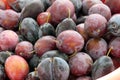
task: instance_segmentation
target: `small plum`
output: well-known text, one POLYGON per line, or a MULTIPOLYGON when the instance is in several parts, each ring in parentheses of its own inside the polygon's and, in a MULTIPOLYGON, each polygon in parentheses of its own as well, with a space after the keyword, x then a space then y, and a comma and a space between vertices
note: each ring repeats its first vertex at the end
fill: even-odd
POLYGON ((3 28, 8 29, 13 29, 17 27, 19 20, 19 14, 13 10, 12 9, 2 10, 0 8, 0 24, 3 28))
POLYGON ((83 0, 82 5, 82 10, 85 15, 88 15, 88 12, 90 8, 91 7, 96 4, 102 4, 102 1, 100 0, 83 0))
POLYGON ((84 26, 85 24, 85 30, 90 37, 101 37, 106 33, 107 27, 107 22, 106 18, 101 15, 96 13, 97 14, 93 14, 89 15, 85 21, 84 26))
POLYGON ((109 7, 107 5, 103 4, 96 4, 94 5, 89 9, 88 14, 90 15, 91 14, 95 14, 96 13, 100 14, 106 18, 108 21, 111 17, 111 11, 109 7))
POLYGON ((85 41, 87 41, 89 37, 88 36, 88 35, 85 30, 84 23, 80 23, 82 24, 78 24, 76 27, 76 31, 80 33, 83 37, 85 41))
POLYGON ((33 52, 33 47, 32 43, 31 43, 27 41, 23 41, 19 42, 16 46, 15 50, 15 54, 19 55, 26 59, 30 59, 33 55, 34 51, 33 52))
POLYGON ((69 0, 55 0, 51 6, 47 9, 48 10, 46 11, 51 13, 51 23, 55 25, 56 25, 62 21, 64 19, 70 16, 71 17, 74 15, 75 11, 75 9, 73 3, 69 0))
POLYGON ((114 38, 114 39, 110 41, 109 45, 109 49, 111 49, 111 50, 110 54, 115 57, 120 58, 120 37, 118 37, 114 38))
POLYGON ((96 60, 102 56, 106 55, 108 47, 107 46, 107 42, 102 38, 97 39, 99 38, 92 38, 88 40, 85 47, 86 52, 95 60, 96 60))
POLYGON ((83 76, 89 74, 92 68, 93 61, 91 57, 86 53, 82 52, 78 52, 76 55, 70 58, 68 63, 69 63, 71 73, 76 76, 83 76))
POLYGON ((19 41, 18 35, 13 31, 11 30, 4 30, 4 31, 0 33, 0 51, 14 50, 16 46, 19 41))
POLYGON ((81 33, 80 35, 77 31, 71 30, 66 30, 62 32, 57 36, 57 44, 56 42, 57 47, 60 51, 65 53, 69 55, 74 53, 75 52, 81 51, 84 45, 84 39, 81 35, 81 33))
POLYGON ((50 12, 41 12, 37 17, 37 21, 39 25, 44 25, 42 24, 46 23, 50 22, 51 16, 50 12))
POLYGON ((53 36, 44 36, 40 38, 36 41, 36 42, 34 46, 35 51, 38 56, 41 56, 47 51, 56 49, 56 43, 55 39, 57 39, 53 36))

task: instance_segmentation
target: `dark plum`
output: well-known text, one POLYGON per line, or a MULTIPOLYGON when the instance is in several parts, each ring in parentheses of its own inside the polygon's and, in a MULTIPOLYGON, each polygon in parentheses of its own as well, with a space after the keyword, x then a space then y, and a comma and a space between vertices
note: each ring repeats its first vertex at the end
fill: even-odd
MULTIPOLYGON (((8 4, 9 4, 12 9, 18 12, 19 10, 19 13, 26 4, 28 0, 6 0, 8 4)), ((29 1, 30 1, 31 0, 29 0, 29 1)))
POLYGON ((83 16, 85 15, 82 15, 76 19, 76 23, 77 25, 81 23, 84 23, 86 19, 88 16, 89 15, 83 16))
POLYGON ((37 54, 34 54, 32 58, 28 61, 30 69, 30 71, 34 71, 34 70, 38 65, 40 63, 41 59, 37 54))
POLYGON ((79 14, 82 7, 82 1, 80 0, 70 0, 73 4, 75 7, 75 12, 77 16, 79 14))
POLYGON ((86 53, 82 52, 78 52, 78 53, 69 59, 69 64, 71 73, 76 76, 83 76, 89 74, 91 72, 93 61, 91 57, 86 53))
POLYGON ((112 56, 112 58, 111 56, 115 69, 116 69, 120 67, 120 58, 117 58, 112 56))
POLYGON ((46 58, 59 57, 67 61, 68 61, 68 57, 65 53, 61 52, 58 50, 51 50, 46 52, 41 56, 41 60, 46 58))
POLYGON ((28 4, 22 9, 20 17, 20 21, 22 21, 24 18, 29 17, 36 19, 39 13, 43 12, 45 9, 43 3, 42 4, 41 0, 34 0, 28 4))
POLYGON ((109 7, 111 10, 112 14, 120 13, 120 1, 118 0, 105 0, 104 2, 108 7, 109 5, 109 7))
POLYGON ((39 37, 38 36, 39 26, 36 21, 32 18, 28 17, 29 18, 24 18, 22 22, 20 23, 19 30, 20 34, 28 41, 34 44, 38 39, 39 37))
POLYGON ((88 36, 88 35, 85 30, 84 23, 80 23, 82 24, 78 24, 76 27, 76 31, 80 33, 83 37, 85 41, 87 41, 89 37, 88 36))
POLYGON ((94 5, 89 9, 88 14, 90 15, 91 14, 95 14, 96 13, 100 14, 106 18, 108 21, 111 17, 111 11, 109 7, 107 5, 103 4, 96 4, 94 5))
POLYGON ((82 10, 85 15, 87 15, 90 8, 91 7, 96 4, 102 4, 102 1, 98 0, 83 0, 82 5, 82 10))
POLYGON ((51 6, 47 9, 48 10, 46 11, 51 13, 51 23, 55 25, 56 25, 61 22, 61 21, 69 16, 71 17, 74 15, 75 11, 75 9, 73 3, 69 0, 55 0, 51 6), (69 15, 69 14, 70 14, 71 15, 69 15))
POLYGON ((120 58, 120 37, 118 37, 114 38, 114 39, 110 41, 109 45, 109 49, 111 49, 111 50, 110 54, 115 57, 120 58))
POLYGON ((108 33, 109 32, 115 36, 120 36, 120 14, 116 14, 112 16, 108 22, 108 26, 107 24, 108 28, 107 26, 108 33))
POLYGON ((51 0, 41 0, 42 4, 43 3, 45 10, 46 11, 52 4, 51 0))
POLYGON ((3 28, 8 29, 13 29, 17 27, 19 20, 19 14, 13 10, 11 9, 5 10, 1 10, 0 8, 0 24, 3 28))
POLYGON ((96 80, 96 79, 106 75, 114 70, 114 65, 112 60, 111 57, 107 56, 103 56, 101 57, 95 61, 93 65, 92 70, 91 77, 92 75, 92 80, 96 80))
POLYGON ((6 76, 4 68, 4 66, 0 64, 0 80, 6 80, 6 76))
POLYGON ((85 49, 88 54, 94 59, 92 60, 96 60, 102 56, 106 55, 108 47, 107 44, 107 42, 102 38, 97 39, 99 38, 92 38, 88 40, 85 46, 85 49))
POLYGON ((85 23, 85 29, 87 33, 90 37, 102 37, 106 32, 107 28, 106 24, 107 26, 107 22, 106 18, 99 14, 93 14, 89 15, 85 21, 84 25, 85 23))
MULTIPOLYGON (((54 36, 55 36, 55 30, 54 26, 49 23, 44 23, 44 24, 40 26, 39 31, 40 34, 41 32, 42 30, 42 35, 45 36, 49 35, 54 36)), ((38 36, 40 37, 41 35, 38 36)))
POLYGON ((0 51, 14 50, 19 40, 18 36, 14 31, 10 30, 4 30, 4 31, 0 33, 0 51))
POLYGON ((36 70, 31 72, 27 75, 27 76, 25 80, 40 80, 38 76, 38 72, 36 70))
POLYGON ((39 57, 40 56, 41 56, 47 51, 56 49, 56 38, 53 36, 44 36, 40 38, 36 41, 36 42, 34 46, 35 51, 39 57))
POLYGON ((68 63, 63 59, 58 57, 55 57, 51 58, 47 58, 42 60, 39 64, 37 68, 39 78, 41 79, 39 80, 67 80, 69 76, 70 71, 68 63))
POLYGON ((12 55, 13 54, 9 51, 1 51, 0 54, 0 64, 3 64, 3 66, 5 62, 8 57, 12 55))
POLYGON ((92 80, 90 76, 80 76, 82 77, 79 77, 75 80, 92 80))
POLYGON ((32 43, 31 43, 27 41, 23 41, 19 42, 16 46, 15 50, 15 54, 19 55, 26 59, 26 60, 30 59, 33 55, 34 51, 33 52, 33 47, 32 43))
POLYGON ((64 20, 57 25, 56 30, 56 36, 58 36, 62 31, 69 30, 76 30, 76 23, 70 18, 65 18, 64 20))
POLYGON ((57 47, 60 51, 65 53, 69 55, 82 50, 82 49, 84 45, 84 39, 81 35, 81 33, 80 35, 77 31, 71 30, 66 30, 62 32, 57 36, 57 44, 56 42, 57 47))
POLYGON ((39 25, 44 25, 42 24, 46 23, 50 22, 51 18, 51 16, 50 12, 43 12, 39 13, 37 17, 37 21, 39 25))

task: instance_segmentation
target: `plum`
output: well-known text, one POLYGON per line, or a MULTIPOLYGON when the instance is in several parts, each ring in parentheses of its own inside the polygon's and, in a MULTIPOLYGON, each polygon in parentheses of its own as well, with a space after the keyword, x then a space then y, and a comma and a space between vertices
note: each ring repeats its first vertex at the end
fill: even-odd
POLYGON ((106 18, 101 15, 96 13, 97 14, 92 14, 87 17, 87 20, 86 18, 84 25, 85 23, 85 30, 89 36, 90 37, 101 37, 106 33, 107 27, 107 22, 106 18))
POLYGON ((80 35, 77 31, 71 30, 66 30, 62 32, 57 36, 57 40, 56 45, 58 49, 62 52, 66 53, 66 54, 70 55, 79 51, 81 51, 84 45, 84 39, 81 35, 81 33, 80 35))
POLYGON ((1 10, 0 8, 0 24, 3 28, 8 29, 12 29, 16 28, 19 22, 19 14, 13 10, 10 9, 6 10, 1 10))
MULTIPOLYGON (((18 12, 20 12, 25 5, 28 0, 6 0, 8 4, 12 7, 12 9, 18 12)), ((31 0, 29 0, 29 1, 30 1, 31 0)))
POLYGON ((50 12, 43 12, 39 13, 37 17, 37 21, 39 25, 44 25, 42 24, 46 23, 50 22, 51 18, 51 16, 50 12))
POLYGON ((8 57, 5 62, 5 69, 6 73, 10 80, 24 80, 29 72, 29 68, 28 64, 26 60, 20 56, 16 55, 12 55, 8 57))
POLYGON ((0 33, 0 51, 14 50, 16 46, 17 45, 19 40, 18 36, 14 31, 10 30, 4 30, 4 31, 0 33))
POLYGON ((5 62, 8 57, 12 55, 12 52, 8 51, 1 51, 0 54, 0 64, 3 64, 3 66, 5 62))
POLYGON ((4 68, 4 66, 0 64, 0 80, 6 80, 6 76, 4 68))
POLYGON ((85 46, 85 49, 88 54, 94 59, 92 60, 96 60, 102 56, 106 55, 108 47, 107 46, 107 42, 102 38, 92 38, 88 40, 85 46))
POLYGON ((39 38, 42 36, 47 36, 48 35, 55 36, 55 29, 53 25, 49 23, 44 23, 46 24, 41 25, 39 29, 39 38), (41 33, 42 31, 42 35, 41 33))
POLYGON ((47 58, 42 60, 37 67, 38 75, 40 79, 41 80, 67 80, 69 76, 70 71, 68 63, 63 59, 58 57, 54 57, 52 58, 47 58))
POLYGON ((91 7, 90 8, 88 12, 89 16, 91 14, 95 14, 96 13, 100 14, 106 18, 108 21, 111 17, 111 11, 109 7, 107 5, 103 4, 96 4, 91 7))
POLYGON ((112 56, 111 58, 113 62, 115 69, 119 68, 120 66, 120 58, 117 58, 112 56))
POLYGON ((20 21, 22 21, 24 18, 29 17, 36 19, 39 13, 43 12, 45 9, 43 3, 42 4, 41 0, 33 0, 33 1, 29 3, 22 9, 20 17, 20 21))
POLYGON ((32 43, 31 43, 27 41, 23 41, 19 42, 16 46, 15 50, 15 54, 19 55, 26 59, 26 60, 30 59, 33 55, 34 51, 33 52, 33 47, 32 43))
POLYGON ((86 19, 88 16, 89 15, 84 15, 86 16, 82 15, 80 16, 76 19, 76 23, 77 25, 81 23, 84 23, 86 19))
POLYGON ((114 38, 114 39, 110 41, 109 45, 109 49, 111 49, 111 50, 110 54, 115 57, 120 58, 120 37, 118 37, 114 38))
POLYGON ((114 65, 112 60, 111 57, 107 56, 102 56, 97 60, 95 61, 93 65, 92 70, 91 77, 92 75, 92 80, 95 80, 101 77, 106 75, 114 70, 114 65))
POLYGON ((84 23, 80 23, 82 24, 78 24, 76 27, 76 31, 80 33, 84 39, 85 41, 85 43, 88 39, 89 38, 88 35, 85 30, 84 23))
POLYGON ((85 15, 88 15, 88 12, 90 8, 91 7, 96 4, 102 4, 102 1, 98 0, 83 0, 82 5, 82 10, 85 15))
POLYGON ((38 76, 38 72, 36 70, 31 72, 27 75, 27 76, 25 80, 40 80, 38 76))
POLYGON ((108 7, 109 5, 109 7, 111 10, 112 14, 120 13, 120 1, 118 0, 105 0, 104 2, 108 7))
POLYGON ((35 51, 38 56, 41 56, 47 51, 56 49, 56 43, 55 39, 57 39, 53 36, 44 36, 40 38, 36 41, 36 42, 34 46, 35 51))
POLYGON ((19 29, 20 34, 28 41, 34 44, 38 39, 39 37, 38 36, 39 26, 36 21, 32 18, 28 17, 29 18, 24 18, 20 24, 19 29))
POLYGON ((82 1, 80 0, 70 0, 73 4, 75 8, 75 12, 78 17, 78 13, 79 14, 82 7, 82 1))
POLYGON ((69 64, 71 73, 76 76, 83 76, 89 74, 91 72, 93 61, 91 57, 86 53, 82 52, 78 52, 78 53, 69 59, 69 64))
POLYGON ((41 56, 41 60, 46 58, 59 57, 67 61, 68 61, 68 57, 65 53, 61 52, 58 50, 51 50, 46 52, 41 56))
POLYGON ((65 18, 64 20, 57 25, 56 30, 56 36, 58 36, 62 31, 69 30, 76 30, 76 23, 70 18, 65 18))
POLYGON ((38 65, 40 63, 41 59, 37 54, 34 54, 33 56, 28 62, 30 69, 30 71, 34 71, 34 70, 38 65))
POLYGON ((109 26, 107 28, 108 32, 115 36, 120 36, 120 19, 119 21, 120 17, 120 14, 116 14, 112 16, 108 22, 107 26, 109 26))
POLYGON ((75 11, 75 9, 73 3, 69 0, 55 0, 51 6, 47 9, 48 10, 46 11, 51 13, 51 23, 55 25, 56 25, 64 19, 68 17, 68 16, 72 17, 74 15, 75 11), (69 16, 69 14, 70 14, 70 15, 69 16))

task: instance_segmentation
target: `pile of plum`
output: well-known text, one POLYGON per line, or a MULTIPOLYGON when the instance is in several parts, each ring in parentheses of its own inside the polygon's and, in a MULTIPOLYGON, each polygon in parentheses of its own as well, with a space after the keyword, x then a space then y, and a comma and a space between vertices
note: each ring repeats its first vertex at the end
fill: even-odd
POLYGON ((94 80, 108 74, 116 69, 120 66, 120 0, 0 0, 0 80, 94 80))

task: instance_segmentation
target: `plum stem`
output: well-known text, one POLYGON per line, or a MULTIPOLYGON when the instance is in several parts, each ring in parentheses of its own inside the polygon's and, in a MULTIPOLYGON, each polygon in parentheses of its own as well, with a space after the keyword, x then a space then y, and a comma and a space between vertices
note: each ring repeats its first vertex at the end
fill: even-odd
POLYGON ((71 14, 70 13, 70 8, 68 8, 68 17, 69 19, 71 14))
POLYGON ((47 23, 48 23, 51 15, 48 11, 47 23))
POLYGON ((18 30, 20 31, 21 27, 21 21, 19 24, 18 30))
POLYGON ((110 53, 113 48, 114 47, 110 47, 107 53, 107 55, 108 57, 110 53))
POLYGON ((37 75, 37 68, 33 68, 35 69, 34 74, 37 75))
POLYGON ((75 49, 74 53, 68 57, 70 58, 76 55, 77 53, 77 49, 75 49))
POLYGON ((31 54, 35 52, 35 50, 32 51, 27 54, 31 54))

